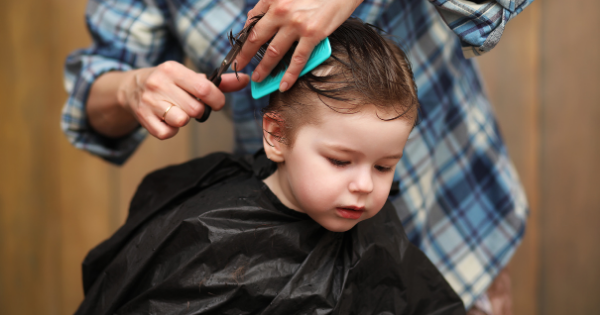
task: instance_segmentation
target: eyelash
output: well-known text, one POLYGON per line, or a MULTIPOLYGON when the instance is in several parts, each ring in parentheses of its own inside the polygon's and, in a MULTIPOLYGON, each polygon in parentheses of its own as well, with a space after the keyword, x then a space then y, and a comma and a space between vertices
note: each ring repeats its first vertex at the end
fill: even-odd
POLYGON ((335 166, 341 167, 350 164, 350 162, 346 161, 341 161, 336 159, 330 158, 328 158, 329 162, 335 166))
POLYGON ((391 167, 375 166, 375 167, 378 171, 384 173, 389 172, 393 169, 391 167))
MULTIPOLYGON (((331 164, 337 167, 342 167, 347 165, 351 163, 348 161, 341 161, 336 159, 330 158, 328 158, 331 164)), ((375 166, 375 169, 378 171, 384 173, 389 172, 393 169, 391 167, 377 166, 375 166)))

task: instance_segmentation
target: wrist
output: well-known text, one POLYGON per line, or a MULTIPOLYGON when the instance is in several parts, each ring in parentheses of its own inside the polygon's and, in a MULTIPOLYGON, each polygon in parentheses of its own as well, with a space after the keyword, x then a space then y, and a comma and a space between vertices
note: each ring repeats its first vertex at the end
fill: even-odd
POLYGON ((139 85, 140 80, 139 79, 141 69, 137 69, 121 73, 123 76, 121 80, 118 80, 118 84, 116 94, 117 105, 124 110, 131 113, 131 99, 130 95, 135 95, 135 91, 139 85))
POLYGON ((135 95, 136 91, 131 88, 136 86, 131 84, 134 80, 134 70, 125 72, 117 71, 107 72, 96 79, 91 88, 89 96, 86 105, 86 111, 89 122, 93 129, 105 136, 115 138, 123 136, 129 133, 137 127, 138 123, 130 106, 131 95, 135 95))

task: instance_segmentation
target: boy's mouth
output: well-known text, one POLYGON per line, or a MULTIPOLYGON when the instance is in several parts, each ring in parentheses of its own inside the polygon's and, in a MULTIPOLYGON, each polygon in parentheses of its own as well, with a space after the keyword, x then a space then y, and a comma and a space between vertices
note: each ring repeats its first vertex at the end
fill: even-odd
POLYGON ((343 206, 345 207, 340 207, 336 208, 337 213, 342 217, 345 218, 349 219, 353 219, 355 220, 360 218, 362 214, 365 210, 365 207, 347 206, 343 206))

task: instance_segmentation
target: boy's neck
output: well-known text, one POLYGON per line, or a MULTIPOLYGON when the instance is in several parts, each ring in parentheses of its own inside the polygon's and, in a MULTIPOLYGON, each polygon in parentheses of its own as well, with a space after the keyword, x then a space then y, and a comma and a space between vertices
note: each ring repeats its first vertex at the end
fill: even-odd
MULTIPOLYGON (((265 179, 263 181, 275 195, 279 200, 282 203, 287 207, 293 210, 304 213, 303 211, 299 209, 291 202, 287 196, 285 187, 288 187, 281 184, 286 182, 285 178, 285 171, 280 170, 279 166, 275 172, 265 179)), ((289 189, 286 190, 289 192, 289 189)))

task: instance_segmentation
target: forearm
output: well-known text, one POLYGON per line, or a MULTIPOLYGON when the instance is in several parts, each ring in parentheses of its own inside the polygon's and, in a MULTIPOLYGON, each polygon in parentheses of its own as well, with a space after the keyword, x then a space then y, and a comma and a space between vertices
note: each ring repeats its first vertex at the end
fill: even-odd
POLYGON ((135 82, 135 75, 144 69, 121 72, 117 71, 107 72, 99 77, 91 87, 89 96, 86 105, 86 113, 90 124, 95 131, 107 137, 116 138, 124 136, 128 134, 137 128, 139 124, 130 110, 126 107, 124 93, 124 89, 135 82))

